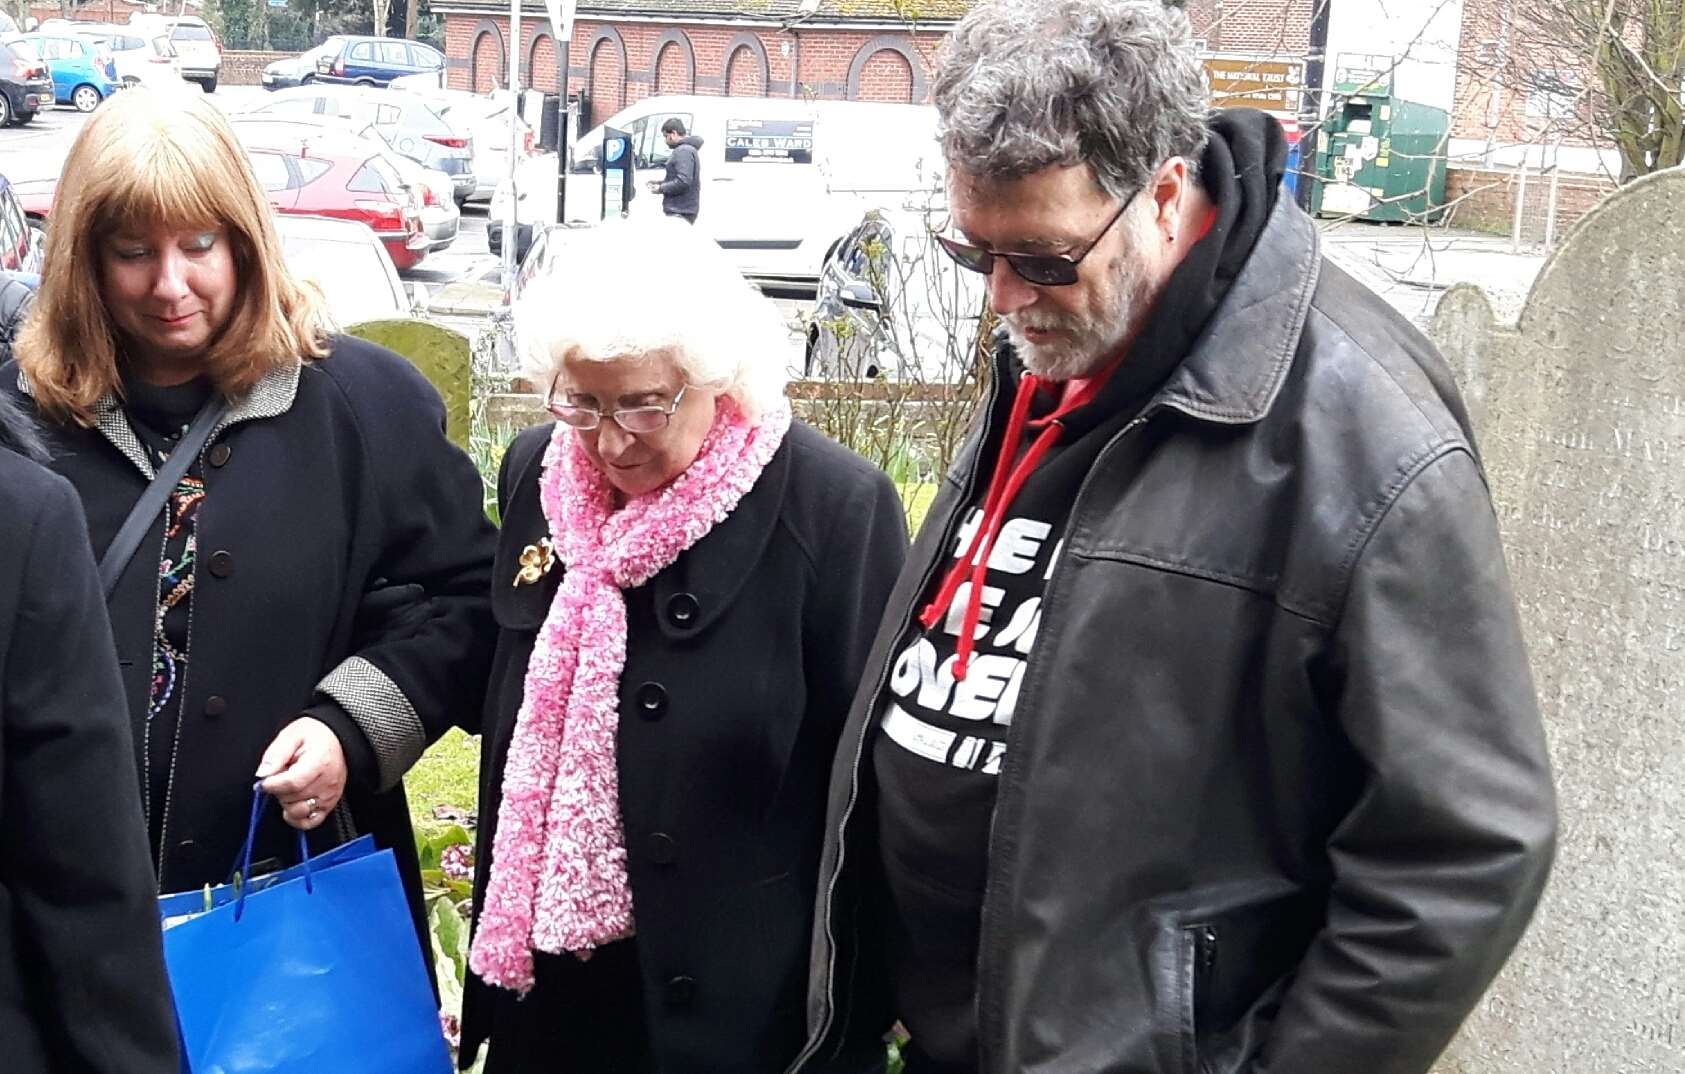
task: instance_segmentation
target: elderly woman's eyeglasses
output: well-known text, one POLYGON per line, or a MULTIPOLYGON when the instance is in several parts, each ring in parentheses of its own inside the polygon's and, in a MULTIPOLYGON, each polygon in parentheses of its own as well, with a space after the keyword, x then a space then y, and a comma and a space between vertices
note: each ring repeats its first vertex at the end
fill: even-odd
POLYGON ((614 421, 625 432, 635 434, 653 433, 666 428, 688 389, 688 385, 681 387, 667 406, 648 405, 604 411, 595 408, 572 404, 557 398, 557 382, 553 382, 546 399, 546 409, 558 420, 578 430, 587 431, 598 428, 604 418, 614 421))
POLYGON ((997 259, 1004 260, 1014 272, 1027 282, 1040 286, 1069 286, 1078 282, 1080 264, 1116 224, 1134 199, 1133 195, 1124 201, 1098 234, 1078 251, 1055 255, 1004 254, 968 244, 945 236, 936 236, 936 240, 950 257, 961 267, 986 276, 992 275, 997 259))

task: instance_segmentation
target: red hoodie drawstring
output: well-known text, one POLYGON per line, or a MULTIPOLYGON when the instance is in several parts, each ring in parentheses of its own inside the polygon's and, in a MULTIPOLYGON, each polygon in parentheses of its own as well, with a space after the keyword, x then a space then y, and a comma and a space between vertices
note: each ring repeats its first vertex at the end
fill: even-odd
POLYGON ((1028 373, 1022 377, 983 507, 982 516, 972 538, 919 618, 926 631, 933 628, 948 614, 961 584, 969 579, 970 587, 957 645, 953 674, 956 681, 965 679, 975 647, 975 631, 981 616, 983 588, 989 559, 1005 520, 1007 510, 1037 466, 1064 433, 1060 418, 1092 401, 1109 378, 1109 373, 1095 378, 1067 397, 1051 414, 1033 420, 1028 418, 1030 406, 1043 381, 1028 373), (1013 465, 1027 426, 1042 430, 1022 459, 1013 465))
MULTIPOLYGON (((1026 374, 1021 381, 983 506, 982 518, 964 552, 960 554, 933 598, 921 613, 920 622, 928 631, 946 614, 961 583, 965 579, 980 542, 985 540, 986 522, 1007 485, 1010 474, 1010 463, 1018 449, 1036 388, 1035 377, 1026 374)), ((967 651, 961 663, 970 655, 967 651)))

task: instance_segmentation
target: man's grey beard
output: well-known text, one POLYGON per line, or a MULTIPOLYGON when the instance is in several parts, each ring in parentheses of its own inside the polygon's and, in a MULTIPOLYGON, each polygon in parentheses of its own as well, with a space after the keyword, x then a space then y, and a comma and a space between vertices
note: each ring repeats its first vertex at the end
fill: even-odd
POLYGON ((1129 338, 1137 320, 1145 308, 1146 279, 1138 264, 1126 257, 1115 266, 1112 282, 1116 295, 1114 307, 1100 317, 1092 318, 1060 311, 1032 310, 1003 318, 1010 338, 1026 369, 1041 379, 1058 382, 1093 375, 1114 357, 1129 338), (1051 343, 1033 344, 1023 335, 1026 328, 1061 329, 1066 337, 1051 343))

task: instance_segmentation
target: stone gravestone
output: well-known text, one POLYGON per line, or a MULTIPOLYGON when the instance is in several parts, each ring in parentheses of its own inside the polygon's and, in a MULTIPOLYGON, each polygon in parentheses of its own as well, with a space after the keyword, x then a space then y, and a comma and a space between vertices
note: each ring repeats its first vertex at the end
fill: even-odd
POLYGON ((1556 869, 1531 931, 1436 1069, 1439 1074, 1677 1074, 1685 1070, 1685 332, 1685 172, 1655 175, 1622 189, 1583 222, 1542 272, 1515 329, 1497 327, 1480 292, 1460 287, 1445 295, 1432 326, 1469 398, 1518 596, 1555 766, 1562 822, 1556 869))
POLYGON ((472 372, 471 345, 467 338, 456 332, 433 323, 416 319, 391 319, 366 322, 348 327, 347 333, 391 349, 406 358, 422 372, 440 394, 447 415, 447 435, 452 442, 465 449, 469 447, 471 416, 472 372))

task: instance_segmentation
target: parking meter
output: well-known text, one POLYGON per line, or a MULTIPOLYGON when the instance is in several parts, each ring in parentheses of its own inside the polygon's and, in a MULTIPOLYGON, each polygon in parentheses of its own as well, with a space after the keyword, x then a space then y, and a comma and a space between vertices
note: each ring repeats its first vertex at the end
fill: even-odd
POLYGON ((609 219, 611 215, 626 216, 629 212, 630 202, 635 193, 634 170, 635 164, 630 135, 626 132, 608 126, 604 131, 601 161, 602 177, 602 196, 601 219, 609 219))

